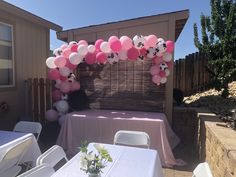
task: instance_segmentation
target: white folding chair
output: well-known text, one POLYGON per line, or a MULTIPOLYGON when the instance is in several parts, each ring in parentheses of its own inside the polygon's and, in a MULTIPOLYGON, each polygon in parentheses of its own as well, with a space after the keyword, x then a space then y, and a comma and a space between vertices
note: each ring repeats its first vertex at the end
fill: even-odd
POLYGON ((51 167, 45 164, 44 164, 37 166, 17 176, 18 177, 50 177, 54 172, 55 174, 55 170, 51 167))
POLYGON ((198 166, 194 169, 193 173, 193 177, 213 177, 212 173, 211 172, 210 168, 207 162, 202 163, 198 164, 198 166))
POLYGON ((119 145, 134 146, 138 147, 142 147, 149 148, 150 146, 150 139, 148 134, 144 132, 140 131, 133 131, 121 130, 117 132, 116 133, 114 137, 114 144, 119 145))
POLYGON ((39 137, 42 129, 42 127, 41 123, 37 122, 23 121, 21 121, 17 123, 14 128, 13 131, 20 132, 29 133, 33 133, 36 137, 37 141, 39 137))
POLYGON ((21 171, 21 167, 18 165, 22 159, 22 158, 26 151, 32 143, 32 137, 23 140, 12 147, 8 149, 8 150, 3 157, 0 164, 0 176, 3 177, 14 177, 21 171))
POLYGON ((38 157, 36 161, 36 165, 46 164, 51 167, 56 168, 56 165, 64 159, 67 163, 68 159, 64 151, 62 148, 63 147, 57 146, 59 145, 55 145, 53 146, 38 157))

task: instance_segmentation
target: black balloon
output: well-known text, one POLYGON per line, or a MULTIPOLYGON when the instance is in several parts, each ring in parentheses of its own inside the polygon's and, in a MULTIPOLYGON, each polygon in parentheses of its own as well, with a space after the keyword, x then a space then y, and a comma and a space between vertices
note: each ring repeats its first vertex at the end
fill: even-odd
POLYGON ((68 103, 70 107, 71 111, 77 111, 87 109, 89 109, 89 102, 88 97, 85 92, 84 90, 80 89, 81 90, 77 90, 72 92, 68 95, 68 103))

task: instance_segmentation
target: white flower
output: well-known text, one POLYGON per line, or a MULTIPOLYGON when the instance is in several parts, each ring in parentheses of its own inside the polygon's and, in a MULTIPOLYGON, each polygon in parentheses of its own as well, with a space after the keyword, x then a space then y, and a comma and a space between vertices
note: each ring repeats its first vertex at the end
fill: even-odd
POLYGON ((90 153, 92 154, 88 154, 87 153, 86 158, 88 161, 92 161, 95 160, 95 154, 90 153))
POLYGON ((83 153, 80 157, 80 164, 81 168, 86 169, 87 167, 88 161, 86 159, 86 155, 84 154, 83 153))
POLYGON ((96 169, 94 165, 90 165, 89 168, 92 172, 93 171, 96 169))
POLYGON ((94 146, 98 152, 99 152, 104 149, 104 145, 100 144, 94 144, 94 146))

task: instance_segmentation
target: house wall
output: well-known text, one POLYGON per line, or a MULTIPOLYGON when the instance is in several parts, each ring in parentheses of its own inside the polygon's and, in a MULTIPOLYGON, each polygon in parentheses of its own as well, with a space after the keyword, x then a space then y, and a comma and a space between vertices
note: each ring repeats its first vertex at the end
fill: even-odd
MULTIPOLYGON (((94 68, 90 66, 80 66, 80 78, 81 84, 92 98, 92 102, 91 106, 94 108, 125 109, 155 111, 165 111, 170 123, 172 119, 173 82, 173 71, 170 75, 166 84, 162 86, 157 86, 153 84, 149 70, 151 65, 151 61, 146 61, 140 65, 135 62, 127 62, 121 62, 116 65, 100 67, 94 68)), ((175 41, 175 14, 168 14, 166 15, 162 15, 157 18, 143 18, 119 22, 82 28, 78 30, 68 30, 66 33, 68 41, 76 40, 77 41, 83 39, 89 42, 94 42, 100 38, 107 40, 112 35, 121 36, 126 35, 132 38, 137 34, 147 35, 154 34, 159 37, 175 41)), ((58 34, 58 35, 60 39, 60 34, 58 34)))
POLYGON ((26 92, 24 82, 24 80, 34 77, 46 77, 46 69, 45 60, 49 55, 49 29, 46 28, 25 20, 17 16, 12 15, 3 11, 0 11, 0 21, 13 25, 14 45, 15 72, 15 81, 16 79, 15 87, 11 88, 0 88, 0 102, 6 101, 9 106, 9 112, 0 113, 0 129, 11 129, 18 119, 24 115, 26 110, 25 103, 26 102, 25 98, 26 92))

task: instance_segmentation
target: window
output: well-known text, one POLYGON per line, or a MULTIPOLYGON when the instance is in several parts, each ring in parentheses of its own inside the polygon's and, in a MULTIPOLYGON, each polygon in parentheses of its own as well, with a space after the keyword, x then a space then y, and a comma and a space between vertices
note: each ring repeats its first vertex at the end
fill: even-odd
POLYGON ((13 26, 5 23, 0 22, 0 87, 11 87, 15 85, 14 68, 14 64, 13 37, 13 26))

